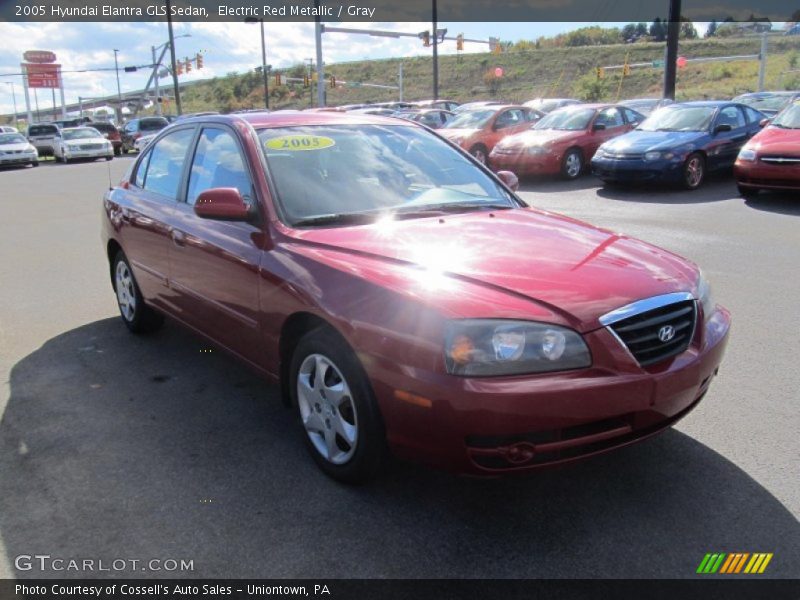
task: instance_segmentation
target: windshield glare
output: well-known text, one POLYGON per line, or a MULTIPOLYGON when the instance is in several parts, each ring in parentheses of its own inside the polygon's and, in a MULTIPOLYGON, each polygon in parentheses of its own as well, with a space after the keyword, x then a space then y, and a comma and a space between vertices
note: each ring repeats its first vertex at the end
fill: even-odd
POLYGON ((86 139, 91 138, 102 137, 100 133, 96 130, 92 128, 80 128, 82 129, 66 130, 63 131, 63 139, 65 140, 86 139))
POLYGON ((800 129, 800 103, 796 103, 786 109, 776 117, 773 119, 772 124, 780 127, 794 129, 800 129))
POLYGON ((534 127, 534 129, 579 130, 585 129, 588 125, 595 113, 595 109, 577 109, 568 108, 564 109, 559 109, 550 113, 540 120, 534 127))
POLYGON ((482 128, 497 111, 490 109, 479 109, 464 112, 459 114, 446 124, 444 128, 466 128, 475 129, 482 128))
POLYGON ((646 131, 702 131, 707 130, 714 115, 716 108, 705 106, 672 106, 662 108, 656 111, 637 128, 646 131))
POLYGON ((739 100, 744 104, 748 105, 758 110, 778 111, 789 102, 789 96, 771 95, 770 96, 752 97, 743 97, 739 100))
POLYGON ((15 133, 0 134, 0 145, 4 145, 22 143, 26 143, 27 141, 21 134, 15 133))
POLYGON ((512 208, 518 206, 512 195, 463 155, 437 136, 415 127, 378 125, 333 125, 329 126, 300 126, 260 130, 259 136, 277 191, 279 204, 291 224, 317 217, 335 215, 350 215, 382 217, 391 213, 410 216, 418 212, 453 209, 512 208))

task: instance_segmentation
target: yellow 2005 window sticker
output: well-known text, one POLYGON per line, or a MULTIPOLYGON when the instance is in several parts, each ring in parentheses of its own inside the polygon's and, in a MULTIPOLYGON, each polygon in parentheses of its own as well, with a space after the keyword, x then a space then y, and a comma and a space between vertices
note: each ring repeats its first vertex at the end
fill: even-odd
POLYGON ((329 137, 297 134, 299 135, 289 135, 277 137, 266 141, 264 146, 269 150, 292 151, 299 151, 318 150, 331 147, 335 145, 335 141, 329 137))

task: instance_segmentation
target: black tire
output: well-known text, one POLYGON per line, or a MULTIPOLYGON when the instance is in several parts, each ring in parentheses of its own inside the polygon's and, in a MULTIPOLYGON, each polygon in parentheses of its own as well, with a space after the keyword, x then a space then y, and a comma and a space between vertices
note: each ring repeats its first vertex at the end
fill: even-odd
POLYGON ((567 151, 562 159, 561 172, 562 177, 568 180, 573 180, 578 178, 584 170, 585 166, 583 154, 581 150, 577 148, 572 148, 567 151))
POLYGON ((489 154, 487 149, 484 145, 480 144, 476 144, 469 150, 470 154, 478 160, 482 164, 488 166, 488 162, 489 154))
POLYGON ((743 198, 748 199, 756 197, 759 193, 760 190, 758 188, 754 188, 738 185, 737 184, 737 188, 739 195, 743 198))
POLYGON ((106 162, 107 161, 109 161, 113 160, 113 156, 109 156, 105 157, 106 162))
POLYGON ((135 334, 149 333, 157 330, 163 325, 164 319, 162 315, 151 308, 145 303, 134 277, 132 269, 123 252, 119 250, 112 264, 112 285, 117 297, 120 316, 128 329, 135 334), (125 311, 117 289, 118 283, 117 274, 120 264, 124 265, 130 276, 130 285, 127 292, 135 301, 135 308, 130 312, 125 311))
POLYGON ((35 162, 31 162, 31 166, 33 167, 37 167, 39 166, 39 162, 37 161, 33 161, 35 162))
POLYGON ((116 156, 120 156, 122 152, 121 151, 121 147, 115 147, 114 150, 114 155, 116 156))
MULTIPOLYGON (((365 483, 376 476, 386 457, 386 436, 378 406, 367 377, 356 355, 346 342, 333 329, 323 328, 308 333, 301 338, 292 356, 289 372, 289 388, 292 406, 296 413, 299 427, 308 451, 321 470, 335 480, 350 484, 365 483), (337 465, 321 454, 304 424, 298 394, 300 370, 305 360, 313 355, 321 355, 340 371, 350 392, 351 406, 354 410, 357 435, 352 454, 346 462, 337 465)), ((316 410, 325 416, 318 405, 316 410)))
POLYGON ((705 179, 706 171, 706 164, 705 157, 700 153, 692 153, 686 159, 683 166, 683 187, 688 190, 695 190, 701 187, 705 179))
POLYGON ((128 154, 129 150, 125 145, 124 142, 121 149, 121 150, 123 154, 128 154))

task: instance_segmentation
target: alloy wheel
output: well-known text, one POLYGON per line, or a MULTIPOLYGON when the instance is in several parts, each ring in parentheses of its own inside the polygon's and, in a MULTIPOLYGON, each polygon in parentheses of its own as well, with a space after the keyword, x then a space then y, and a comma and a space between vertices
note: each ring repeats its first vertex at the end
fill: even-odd
POLYGON ((123 261, 119 261, 115 271, 115 288, 119 307, 123 318, 127 321, 133 321, 136 313, 136 295, 133 278, 128 265, 123 261))

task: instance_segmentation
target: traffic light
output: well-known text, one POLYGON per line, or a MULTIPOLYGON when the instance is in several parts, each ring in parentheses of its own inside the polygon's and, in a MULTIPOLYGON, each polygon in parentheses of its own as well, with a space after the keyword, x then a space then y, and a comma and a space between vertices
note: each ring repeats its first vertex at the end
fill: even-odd
POLYGON ((335 88, 336 86, 336 79, 334 75, 331 75, 330 78, 330 86, 331 88, 335 88))
POLYGON ((427 31, 423 31, 420 35, 423 42, 423 46, 425 47, 429 47, 431 45, 430 40, 430 32, 426 30, 427 31))
POLYGON ((192 64, 190 59, 189 58, 185 58, 185 72, 187 73, 191 72, 192 68, 192 64))
POLYGON ((176 75, 180 76, 181 75, 183 74, 183 64, 181 61, 177 61, 176 64, 176 75))
POLYGON ((275 85, 278 86, 282 85, 282 77, 280 73, 276 73, 275 76, 275 85))
POLYGON ((596 73, 597 79, 603 79, 605 76, 605 71, 603 67, 596 67, 596 73))
POLYGON ((309 87, 310 83, 310 79, 308 75, 309 74, 304 74, 303 77, 303 86, 305 87, 309 87))
POLYGON ((204 63, 202 54, 198 52, 196 55, 195 59, 196 63, 196 68, 199 69, 203 68, 204 63))
POLYGON ((457 43, 457 51, 463 51, 464 47, 464 35, 462 34, 458 34, 456 39, 457 43))
POLYGON ((631 71, 630 65, 626 64, 623 67, 623 76, 626 77, 630 75, 631 71))

